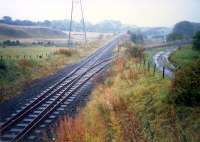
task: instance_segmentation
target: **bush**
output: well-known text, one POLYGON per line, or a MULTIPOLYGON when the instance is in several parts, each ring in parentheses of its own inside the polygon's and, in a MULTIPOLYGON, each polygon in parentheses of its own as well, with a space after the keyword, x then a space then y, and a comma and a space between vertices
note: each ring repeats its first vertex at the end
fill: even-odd
POLYGON ((189 66, 185 67, 180 69, 175 72, 175 77, 173 80, 171 93, 170 98, 170 100, 174 102, 175 104, 193 106, 200 105, 200 59, 196 60, 198 61, 194 61, 194 63, 189 66))
POLYGON ((193 39, 194 39, 193 44, 193 48, 196 49, 200 50, 200 32, 197 32, 193 39))
POLYGON ((132 58, 132 57, 136 58, 137 57, 142 58, 144 54, 143 55, 144 50, 143 47, 139 46, 136 46, 130 43, 127 43, 126 48, 127 46, 127 50, 126 51, 128 56, 132 58))
POLYGON ((6 65, 4 61, 2 60, 0 60, 0 70, 6 70, 6 65))
POLYGON ((72 55, 77 53, 77 51, 72 49, 61 49, 57 50, 54 54, 61 54, 67 56, 72 56, 72 55))
POLYGON ((3 41, 3 45, 6 46, 16 46, 20 45, 20 41, 18 40, 14 41, 6 40, 7 41, 3 41))
POLYGON ((134 43, 138 44, 142 44, 144 42, 143 35, 140 33, 128 33, 131 34, 131 39, 134 43))
POLYGON ((183 35, 175 33, 172 33, 168 35, 167 40, 168 41, 172 41, 181 40, 185 38, 183 35))
POLYGON ((33 66, 32 62, 26 59, 22 59, 18 61, 18 65, 21 67, 25 68, 29 68, 33 67, 33 66))

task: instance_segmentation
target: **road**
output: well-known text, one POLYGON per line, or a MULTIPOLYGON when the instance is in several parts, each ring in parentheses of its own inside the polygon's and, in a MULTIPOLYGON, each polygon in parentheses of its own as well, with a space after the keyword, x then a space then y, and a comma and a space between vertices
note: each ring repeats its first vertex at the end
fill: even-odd
POLYGON ((170 64, 169 57, 170 55, 178 49, 178 47, 170 47, 168 48, 167 48, 163 51, 161 51, 155 54, 153 58, 154 64, 156 64, 157 69, 162 72, 163 71, 163 67, 165 67, 165 75, 171 78, 173 77, 173 73, 175 69, 174 65, 171 62, 170 64))
POLYGON ((164 51, 160 51, 155 54, 153 58, 153 61, 155 65, 156 63, 156 68, 160 71, 162 72, 163 71, 163 67, 165 67, 165 75, 169 77, 170 78, 174 77, 173 76, 173 73, 175 69, 174 65, 169 61, 169 56, 179 48, 183 47, 192 43, 192 40, 187 40, 183 41, 179 40, 181 41, 170 42, 163 44, 151 46, 146 46, 145 49, 147 50, 151 50, 157 48, 161 48, 165 49, 164 51))

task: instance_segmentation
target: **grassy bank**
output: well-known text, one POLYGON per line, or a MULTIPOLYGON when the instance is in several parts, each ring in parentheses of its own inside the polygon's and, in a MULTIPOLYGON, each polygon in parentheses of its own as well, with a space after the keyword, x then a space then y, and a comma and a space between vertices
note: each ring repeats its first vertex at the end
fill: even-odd
POLYGON ((145 56, 146 60, 151 62, 152 64, 153 62, 153 58, 155 55, 157 53, 165 50, 165 48, 155 48, 153 49, 145 50, 144 54, 145 52, 145 56))
POLYGON ((137 64, 138 63, 137 59, 129 58, 122 56, 116 60, 112 68, 107 74, 107 79, 95 89, 91 96, 90 101, 87 105, 75 119, 67 118, 61 120, 56 132, 56 141, 59 142, 70 141, 75 142, 79 141, 84 142, 138 142, 142 142, 146 141, 153 142, 198 142, 200 139, 200 111, 199 107, 191 108, 193 107, 178 106, 168 103, 167 98, 171 85, 171 81, 163 79, 158 75, 154 76, 142 67, 137 64))
POLYGON ((170 61, 175 64, 178 68, 179 66, 182 67, 186 66, 190 64, 195 60, 199 58, 200 58, 200 51, 193 49, 192 46, 187 46, 179 49, 170 56, 170 61))
POLYGON ((81 45, 75 49, 64 48, 50 47, 37 46, 23 47, 14 47, 0 48, 0 58, 3 57, 3 60, 0 59, 0 96, 0 102, 7 100, 16 96, 20 94, 24 87, 29 84, 33 81, 49 75, 54 73, 68 64, 76 63, 82 58, 90 54, 95 51, 98 47, 102 46, 102 42, 91 42, 85 47, 81 47, 81 45))

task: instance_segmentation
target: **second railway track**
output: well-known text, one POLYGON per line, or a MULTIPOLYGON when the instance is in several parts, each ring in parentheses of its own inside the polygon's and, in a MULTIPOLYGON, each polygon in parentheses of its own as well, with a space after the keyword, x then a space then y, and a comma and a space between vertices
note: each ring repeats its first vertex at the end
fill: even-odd
POLYGON ((85 84, 96 74, 102 70, 110 63, 112 58, 106 57, 111 55, 106 53, 110 52, 116 46, 121 39, 123 35, 121 35, 114 38, 114 40, 98 50, 90 56, 84 59, 76 69, 75 69, 68 75, 52 86, 48 88, 31 101, 25 106, 15 113, 5 122, 0 126, 1 132, 1 141, 11 141, 16 142, 21 140, 25 137, 46 120, 47 122, 48 118, 53 118, 57 115, 56 110, 62 109, 62 107, 67 107, 71 100, 76 97, 76 92, 85 84))

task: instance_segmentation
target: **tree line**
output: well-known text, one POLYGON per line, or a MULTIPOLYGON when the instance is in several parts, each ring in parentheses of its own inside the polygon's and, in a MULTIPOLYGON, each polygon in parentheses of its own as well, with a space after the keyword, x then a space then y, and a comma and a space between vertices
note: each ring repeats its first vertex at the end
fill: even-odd
MULTIPOLYGON (((13 20, 12 17, 6 16, 5 16, 0 19, 0 23, 8 24, 11 25, 28 26, 37 26, 46 27, 58 30, 65 31, 69 31, 70 20, 53 20, 51 21, 47 20, 34 22, 29 20, 22 20, 16 19, 18 20, 13 20)), ((106 20, 104 21, 103 21, 94 25, 89 22, 86 22, 86 30, 89 32, 117 32, 126 31, 131 28, 135 28, 134 27, 128 26, 123 25, 120 21, 106 20)), ((82 21, 72 21, 73 25, 72 29, 75 31, 79 32, 83 31, 83 28, 82 21)))

